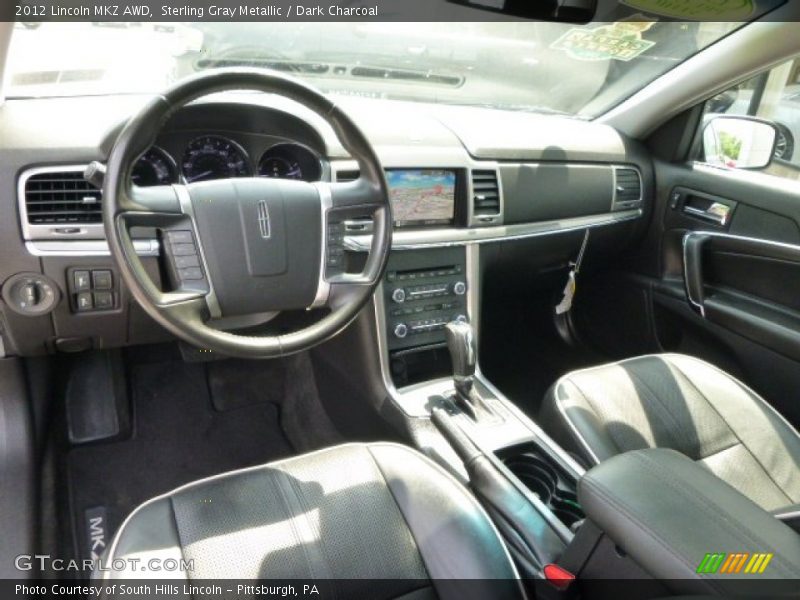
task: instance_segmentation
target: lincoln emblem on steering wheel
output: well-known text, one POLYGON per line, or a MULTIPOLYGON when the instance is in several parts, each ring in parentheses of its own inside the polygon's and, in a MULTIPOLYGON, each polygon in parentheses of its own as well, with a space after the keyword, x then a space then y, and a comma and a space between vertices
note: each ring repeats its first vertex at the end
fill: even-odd
POLYGON ((269 239, 271 236, 271 230, 268 207, 266 201, 262 200, 258 202, 258 223, 262 239, 269 239))

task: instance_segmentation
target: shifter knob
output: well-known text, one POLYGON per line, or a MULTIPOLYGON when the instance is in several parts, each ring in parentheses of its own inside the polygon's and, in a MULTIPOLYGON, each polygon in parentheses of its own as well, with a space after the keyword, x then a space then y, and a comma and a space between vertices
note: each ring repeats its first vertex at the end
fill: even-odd
POLYGON ((458 392, 467 392, 471 389, 476 365, 476 352, 473 328, 469 323, 461 322, 450 322, 445 327, 445 332, 447 344, 450 353, 453 369, 453 376, 458 392))

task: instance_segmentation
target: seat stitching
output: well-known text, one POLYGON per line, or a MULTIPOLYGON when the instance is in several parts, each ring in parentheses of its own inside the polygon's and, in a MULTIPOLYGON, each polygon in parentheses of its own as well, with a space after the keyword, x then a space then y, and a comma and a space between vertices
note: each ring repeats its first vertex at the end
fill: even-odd
MULTIPOLYGON (((659 395, 649 386, 645 380, 633 371, 626 371, 629 375, 643 386, 649 396, 655 400, 658 406, 662 409, 659 413, 662 423, 666 423, 667 419, 664 419, 664 415, 666 415, 675 428, 674 431, 678 431, 681 429, 681 425, 671 412, 668 406, 664 403, 659 395)), ((678 447, 678 440, 668 426, 667 430, 671 438, 674 445, 678 447)))
POLYGON ((720 450, 714 452, 705 456, 701 457, 698 461, 703 461, 713 457, 719 455, 732 449, 737 447, 744 446, 741 442, 737 441, 726 447, 720 450))
POLYGON ((725 417, 708 398, 681 369, 681 368, 670 360, 670 363, 683 378, 696 390, 709 406, 723 421, 745 450, 754 460, 760 467, 769 480, 773 482, 779 492, 791 503, 793 500, 775 480, 770 472, 759 459, 750 449, 741 438, 736 430, 731 425, 725 417))
MULTIPOLYGON (((275 487, 282 502, 286 510, 288 517, 289 525, 297 541, 301 539, 298 531, 294 512, 289 501, 284 488, 284 484, 282 480, 285 474, 281 469, 275 469, 275 487)), ((310 557, 305 544, 298 544, 301 548, 310 572, 311 572, 314 579, 318 577, 315 571, 313 562, 310 557)))
MULTIPOLYGON (((302 492, 296 479, 290 477, 285 472, 281 471, 285 475, 285 479, 301 507, 303 511, 302 516, 310 526, 311 522, 307 515, 312 511, 312 507, 309 505, 305 496, 302 492)), ((326 551, 325 536, 319 535, 318 537, 320 549, 320 554, 324 562, 327 573, 327 577, 333 578, 333 570, 328 559, 328 555, 326 551)), ((334 598, 339 596, 338 580, 333 582, 335 591, 334 598)))
MULTIPOLYGON (((648 396, 655 399, 657 405, 662 408, 658 415, 662 422, 667 422, 660 413, 665 411, 672 421, 673 425, 677 428, 679 428, 679 424, 672 416, 666 406, 662 403, 660 399, 643 380, 633 372, 627 371, 630 376, 638 381, 643 385, 648 396)), ((573 383, 579 390, 588 403, 597 414, 599 414, 594 404, 578 385, 573 382, 573 383)), ((624 450, 615 442, 613 434, 611 437, 620 453, 624 450)), ((670 431, 670 436, 674 445, 678 446, 675 439, 670 431)))

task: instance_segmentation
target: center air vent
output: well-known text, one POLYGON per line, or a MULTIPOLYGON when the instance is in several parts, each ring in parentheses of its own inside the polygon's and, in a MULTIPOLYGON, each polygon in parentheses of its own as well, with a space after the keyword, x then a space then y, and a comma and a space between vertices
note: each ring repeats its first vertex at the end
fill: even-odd
POLYGON ((473 199, 473 214, 476 216, 495 216, 500 214, 500 202, 497 175, 496 171, 492 170, 472 170, 472 177, 473 199))
POLYGON ((102 222, 101 199, 101 191, 84 180, 82 170, 76 171, 52 171, 36 173, 28 177, 24 185, 25 205, 29 224, 97 224, 102 222))
POLYGON ((639 173, 635 169, 621 168, 615 170, 616 176, 616 186, 614 200, 615 205, 626 207, 637 204, 642 200, 642 183, 639 173))

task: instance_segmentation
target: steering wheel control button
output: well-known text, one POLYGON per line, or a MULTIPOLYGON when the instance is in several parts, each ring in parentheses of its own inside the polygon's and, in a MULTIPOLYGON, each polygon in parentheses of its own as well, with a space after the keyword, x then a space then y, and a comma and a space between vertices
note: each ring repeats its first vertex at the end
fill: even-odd
POLYGON ((176 230, 172 231, 167 231, 167 238, 171 244, 194 244, 194 237, 192 231, 188 230, 176 230))
POLYGON ((97 270, 92 272, 92 276, 93 288, 97 290, 109 290, 113 289, 113 278, 110 270, 97 270))
POLYGON ((78 312, 86 312, 91 311, 94 307, 93 299, 91 293, 87 292, 82 292, 77 295, 76 304, 78 312))
POLYGON ((60 298, 60 292, 55 282, 43 275, 35 273, 22 273, 13 276, 7 280, 2 289, 2 297, 8 307, 19 314, 27 316, 39 316, 49 314, 56 306, 60 298))
POLYGON ((199 258, 195 255, 190 255, 186 256, 175 256, 175 266, 179 269, 184 269, 190 267, 199 267, 200 265, 199 258))
POLYGON ((181 243, 177 244, 172 244, 172 252, 174 256, 197 256, 197 250, 195 244, 191 243, 181 243))
POLYGON ((170 271, 173 286, 182 290, 208 292, 209 288, 201 263, 200 258, 193 230, 188 229, 172 229, 164 231, 165 247, 171 267, 170 271))
POLYGON ((326 258, 326 274, 331 275, 344 272, 345 251, 344 247, 345 227, 344 223, 338 223, 334 222, 327 225, 327 238, 326 243, 327 247, 326 258))
POLYGON ((204 279, 203 273, 201 268, 197 267, 178 269, 178 276, 181 281, 199 281, 204 279))
POLYGON ((91 289, 91 283, 90 272, 87 270, 81 270, 77 271, 74 271, 73 275, 74 285, 74 292, 82 292, 87 291, 91 289))
POLYGON ((108 292, 95 292, 93 296, 94 302, 94 308, 98 310, 106 310, 113 309, 114 305, 114 301, 112 293, 108 292))

